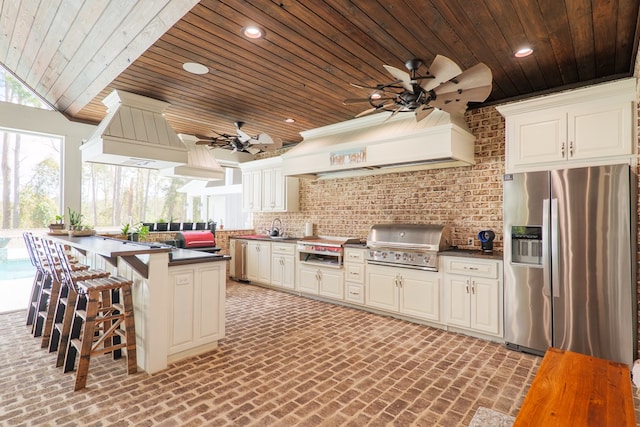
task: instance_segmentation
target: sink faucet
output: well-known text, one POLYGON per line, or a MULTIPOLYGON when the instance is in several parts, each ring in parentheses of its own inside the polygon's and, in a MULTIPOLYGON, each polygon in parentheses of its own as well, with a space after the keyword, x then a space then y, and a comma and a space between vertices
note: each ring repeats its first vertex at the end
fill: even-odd
POLYGON ((274 231, 276 232, 275 236, 283 236, 284 234, 284 229, 282 223, 282 222, 279 218, 276 218, 272 221, 270 233, 272 236, 274 231), (275 226, 277 221, 278 227, 275 226))

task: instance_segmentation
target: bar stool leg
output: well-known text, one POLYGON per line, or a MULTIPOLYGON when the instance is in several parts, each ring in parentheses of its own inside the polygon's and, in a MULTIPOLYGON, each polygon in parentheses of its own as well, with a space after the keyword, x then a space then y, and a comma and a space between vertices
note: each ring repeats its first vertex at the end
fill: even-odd
POLYGON ((132 374, 137 372, 137 359, 136 342, 135 323, 133 309, 132 291, 131 286, 126 286, 121 289, 121 291, 123 302, 123 306, 125 310, 124 316, 126 347, 126 353, 128 373, 132 374))
MULTIPOLYGON (((73 320, 74 320, 76 306, 78 298, 78 294, 74 290, 67 286, 67 296, 61 325, 59 326, 59 341, 55 343, 57 348, 50 347, 50 351, 57 351, 56 367, 61 367, 64 363, 66 353, 69 343, 73 320)), ((52 346, 55 340, 52 337, 52 346)), ((54 328, 58 328, 55 324, 54 328)))
POLYGON ((86 313, 86 319, 85 319, 80 347, 80 358, 76 374, 75 391, 82 389, 86 386, 88 372, 92 350, 98 312, 100 302, 98 292, 89 291, 86 313))
POLYGON ((61 289, 61 284, 59 280, 52 278, 52 283, 45 311, 41 314, 43 317, 43 324, 41 348, 48 348, 52 331, 61 289))

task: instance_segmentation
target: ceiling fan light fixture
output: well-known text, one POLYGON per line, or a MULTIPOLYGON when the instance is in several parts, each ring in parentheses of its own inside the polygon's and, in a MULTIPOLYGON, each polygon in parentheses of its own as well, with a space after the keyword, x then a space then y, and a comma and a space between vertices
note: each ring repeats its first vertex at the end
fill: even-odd
POLYGON ((265 35, 265 31, 261 28, 255 25, 251 25, 244 27, 242 30, 242 35, 247 38, 252 39, 259 39, 264 37, 265 35))
POLYGON ((519 49, 514 53, 514 56, 517 58, 523 58, 528 56, 532 54, 533 53, 533 49, 530 47, 526 46, 519 49))
POLYGON ((187 62, 182 65, 183 69, 188 72, 194 74, 202 75, 206 74, 210 71, 209 68, 202 64, 193 62, 187 62))

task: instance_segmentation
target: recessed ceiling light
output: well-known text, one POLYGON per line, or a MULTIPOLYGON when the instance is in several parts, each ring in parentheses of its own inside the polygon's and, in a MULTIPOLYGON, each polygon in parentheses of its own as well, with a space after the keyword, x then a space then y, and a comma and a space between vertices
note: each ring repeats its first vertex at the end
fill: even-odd
POLYGON ((375 92, 370 95, 370 99, 375 100, 380 99, 382 96, 382 94, 378 92, 375 92))
POLYGON ((183 64, 183 69, 190 73, 195 74, 201 75, 206 74, 209 72, 209 68, 201 64, 192 62, 188 62, 183 64))
POLYGON ((285 124, 286 123, 290 123, 289 124, 295 123, 295 119, 291 118, 288 118, 284 119, 285 124))
POLYGON ((533 49, 529 47, 523 47, 515 52, 514 56, 517 58, 521 58, 526 57, 532 54, 533 53, 533 49))
POLYGON ((246 37, 250 39, 258 39, 264 37, 265 33, 263 29, 259 27, 254 25, 249 25, 251 26, 247 26, 242 29, 242 34, 246 37))

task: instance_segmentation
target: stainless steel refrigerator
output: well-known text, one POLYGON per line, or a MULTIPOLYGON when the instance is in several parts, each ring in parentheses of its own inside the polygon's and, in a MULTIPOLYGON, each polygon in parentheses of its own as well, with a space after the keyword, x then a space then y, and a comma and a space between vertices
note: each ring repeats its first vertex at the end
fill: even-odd
POLYGON ((621 362, 632 365, 637 350, 637 308, 635 264, 636 234, 636 179, 628 164, 602 166, 504 175, 504 230, 505 340, 508 348, 542 355, 549 346, 621 362))

